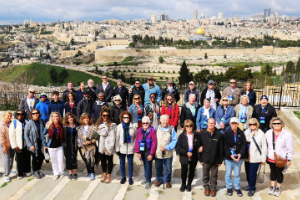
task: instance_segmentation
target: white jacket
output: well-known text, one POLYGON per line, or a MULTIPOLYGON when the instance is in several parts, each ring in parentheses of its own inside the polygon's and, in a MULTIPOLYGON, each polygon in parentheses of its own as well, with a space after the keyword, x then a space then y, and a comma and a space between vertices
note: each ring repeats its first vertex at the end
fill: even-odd
POLYGON ((97 132, 100 136, 99 141, 99 151, 102 155, 106 149, 109 153, 111 155, 115 153, 116 135, 117 127, 115 123, 112 123, 110 126, 110 131, 108 128, 106 124, 106 123, 102 124, 101 124, 98 129, 97 132))
POLYGON ((116 144, 116 152, 120 152, 122 154, 134 154, 134 150, 136 137, 137 133, 137 128, 135 124, 131 123, 130 122, 129 129, 129 134, 131 137, 131 142, 129 143, 124 143, 124 131, 122 123, 120 123, 117 127, 116 144))
POLYGON ((244 131, 244 132, 247 142, 250 142, 250 163, 264 163, 266 162, 267 152, 267 145, 265 135, 259 128, 257 131, 251 132, 251 129, 249 128, 244 131), (255 133, 254 139, 255 137, 256 142, 259 147, 261 151, 261 155, 252 137, 254 134, 255 133))
MULTIPOLYGON (((23 145, 23 136, 22 123, 18 120, 16 118, 16 129, 13 120, 12 122, 9 129, 9 137, 11 145, 11 148, 14 149, 17 147, 19 147, 19 149, 22 149, 23 145)), ((25 126, 28 121, 26 119, 25 121, 25 126)))

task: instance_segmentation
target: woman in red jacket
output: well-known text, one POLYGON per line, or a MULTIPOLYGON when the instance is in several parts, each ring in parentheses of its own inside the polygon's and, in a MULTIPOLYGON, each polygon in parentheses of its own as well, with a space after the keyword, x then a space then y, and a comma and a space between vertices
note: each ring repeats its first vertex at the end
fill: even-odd
POLYGON ((161 115, 165 114, 169 116, 169 125, 174 127, 177 132, 178 123, 179 119, 179 107, 175 100, 174 96, 171 94, 167 94, 165 97, 163 107, 162 105, 161 111, 161 115))

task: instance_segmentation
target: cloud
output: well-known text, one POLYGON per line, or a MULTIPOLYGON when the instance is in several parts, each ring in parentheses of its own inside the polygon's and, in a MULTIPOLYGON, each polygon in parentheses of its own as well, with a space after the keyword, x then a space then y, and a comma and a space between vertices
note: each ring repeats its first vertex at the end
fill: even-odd
POLYGON ((0 9, 0 24, 15 22, 21 23, 26 19, 32 19, 39 22, 46 22, 57 21, 58 19, 66 21, 72 21, 76 18, 83 21, 86 20, 100 21, 113 18, 124 20, 141 18, 150 19, 151 14, 155 14, 158 15, 162 13, 168 14, 170 18, 185 19, 191 19, 194 8, 198 10, 198 18, 202 13, 206 16, 217 16, 219 12, 223 12, 225 17, 235 16, 237 13, 242 17, 249 17, 258 13, 262 13, 264 8, 271 8, 272 11, 278 11, 280 15, 298 15, 300 8, 300 4, 293 0, 213 0, 152 0, 150 1, 132 0, 54 0, 0 0, 1 4, 0 9))

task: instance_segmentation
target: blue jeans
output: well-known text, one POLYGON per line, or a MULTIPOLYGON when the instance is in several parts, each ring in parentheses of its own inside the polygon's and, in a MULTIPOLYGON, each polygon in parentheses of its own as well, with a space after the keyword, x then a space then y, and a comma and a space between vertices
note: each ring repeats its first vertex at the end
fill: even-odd
POLYGON ((151 182, 152 172, 152 165, 153 159, 150 161, 149 162, 145 156, 145 153, 144 152, 142 153, 141 154, 144 167, 144 170, 146 182, 151 182))
POLYGON ((241 173, 241 168, 243 161, 241 158, 239 162, 232 161, 234 160, 229 160, 225 159, 225 174, 226 188, 228 189, 232 189, 232 181, 231 174, 232 176, 232 171, 234 171, 234 188, 235 190, 239 190, 240 189, 241 173))
POLYGON ((163 159, 161 159, 155 158, 155 166, 156 180, 161 183, 169 183, 171 182, 172 170, 172 165, 173 157, 168 158, 164 159, 164 167, 163 164, 163 159), (163 169, 165 169, 165 175, 163 178, 163 169))
MULTIPOLYGON (((127 160, 128 168, 128 172, 129 178, 132 178, 133 170, 133 158, 134 154, 127 154, 127 160)), ((120 160, 120 167, 122 178, 126 177, 125 164, 126 154, 120 154, 119 158, 120 160)))
POLYGON ((245 162, 245 169, 247 180, 249 186, 249 190, 251 191, 255 191, 256 189, 256 183, 257 173, 260 163, 253 163, 245 162))

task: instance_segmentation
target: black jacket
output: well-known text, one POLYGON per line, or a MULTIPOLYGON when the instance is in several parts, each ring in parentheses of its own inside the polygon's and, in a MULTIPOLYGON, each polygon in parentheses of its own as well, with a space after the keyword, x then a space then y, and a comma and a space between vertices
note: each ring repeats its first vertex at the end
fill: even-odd
MULTIPOLYGON (((204 104, 204 102, 203 102, 206 97, 206 92, 207 94, 208 86, 207 88, 203 90, 201 94, 200 100, 201 108, 204 104)), ((218 89, 214 88, 215 96, 216 100, 217 98, 218 100, 216 103, 218 108, 219 104, 219 103, 221 99, 221 94, 218 89)))
POLYGON ((231 148, 235 146, 236 146, 236 150, 235 151, 236 154, 241 154, 241 159, 243 158, 247 158, 247 144, 244 132, 242 131, 238 128, 237 131, 237 138, 235 143, 234 138, 234 134, 231 128, 226 131, 225 130, 224 139, 224 145, 225 155, 225 159, 230 160, 232 160, 231 155, 231 148))
POLYGON ((63 99, 61 99, 65 102, 67 102, 67 96, 69 92, 74 92, 76 95, 76 91, 73 87, 71 91, 68 89, 67 88, 64 92, 63 90, 63 99))
POLYGON ((104 93, 105 101, 106 102, 111 102, 111 98, 113 94, 113 88, 112 84, 108 82, 107 84, 108 84, 106 88, 105 87, 105 92, 103 89, 102 83, 98 84, 97 87, 96 92, 97 96, 100 92, 104 93))
POLYGON ((73 113, 76 117, 77 114, 77 103, 74 103, 73 109, 72 110, 69 104, 69 102, 66 102, 64 105, 64 110, 65 108, 64 112, 65 114, 64 115, 69 112, 73 113))
MULTIPOLYGON (((68 146, 70 145, 74 145, 73 147, 74 147, 76 152, 77 152, 78 147, 78 139, 77 128, 76 130, 77 124, 73 129, 73 133, 71 134, 70 129, 68 126, 64 126, 63 128, 64 136, 64 142, 61 144, 65 147, 69 149, 73 148, 72 147, 73 146, 68 146), (73 137, 75 137, 74 140, 75 138, 74 144, 68 143, 68 135, 70 135, 73 137)), ((77 157, 77 153, 75 154, 77 157)))
POLYGON ((88 87, 86 87, 86 91, 87 89, 89 93, 89 96, 92 102, 96 101, 97 99, 96 92, 96 88, 94 85, 92 88, 88 87))
POLYGON ((98 101, 97 99, 93 104, 92 109, 91 116, 95 124, 98 119, 100 115, 101 110, 103 106, 108 106, 108 104, 104 102, 100 103, 99 99, 98 101))
POLYGON ((264 110, 263 114, 261 104, 255 106, 253 110, 252 117, 252 118, 256 118, 260 124, 259 128, 265 133, 270 129, 269 125, 271 120, 273 117, 277 117, 277 114, 275 108, 268 103, 264 110), (260 117, 265 117, 265 123, 261 123, 260 117))
POLYGON ((221 133, 217 130, 212 134, 206 130, 204 130, 200 132, 199 141, 199 147, 203 146, 203 152, 199 154, 199 161, 202 162, 213 164, 222 164, 224 157, 224 147, 223 134, 221 133))
MULTIPOLYGON (((178 140, 176 146, 176 154, 180 156, 180 160, 179 160, 181 164, 188 164, 189 160, 188 159, 187 153, 189 152, 188 138, 185 130, 179 135, 178 140)), ((194 135, 193 148, 192 153, 191 162, 197 162, 198 160, 199 139, 199 133, 195 132, 194 131, 194 135)))
POLYGON ((87 113, 91 115, 92 111, 93 102, 91 100, 87 101, 83 99, 77 104, 77 119, 79 120, 81 116, 83 113, 87 113))
POLYGON ((122 100, 121 105, 122 103, 123 108, 126 108, 128 104, 127 103, 129 94, 128 96, 128 92, 129 93, 127 88, 123 86, 122 85, 121 90, 119 93, 119 88, 117 87, 114 88, 113 95, 114 96, 119 94, 121 96, 122 100))
POLYGON ((132 93, 129 93, 128 102, 128 107, 130 107, 130 106, 133 102, 133 97, 135 94, 139 94, 141 98, 142 102, 140 103, 144 105, 145 90, 144 89, 141 85, 138 90, 134 84, 134 87, 132 89, 132 93))
POLYGON ((117 125, 120 124, 120 120, 119 116, 121 113, 122 112, 126 110, 127 110, 127 109, 126 105, 124 108, 122 104, 120 107, 117 107, 114 103, 113 106, 110 107, 110 111, 111 115, 113 118, 113 122, 117 124, 117 125))
MULTIPOLYGON (((176 104, 180 99, 180 96, 178 90, 176 86, 173 86, 173 90, 171 94, 175 97, 176 104)), ((168 88, 167 87, 163 89, 162 94, 162 101, 164 101, 166 95, 169 94, 168 88)))
POLYGON ((196 103, 195 102, 196 108, 196 110, 194 118, 189 108, 187 108, 186 104, 183 105, 181 110, 180 119, 180 125, 183 129, 184 122, 187 118, 188 119, 192 120, 196 128, 196 120, 198 112, 199 107, 200 108, 198 104, 196 103))

